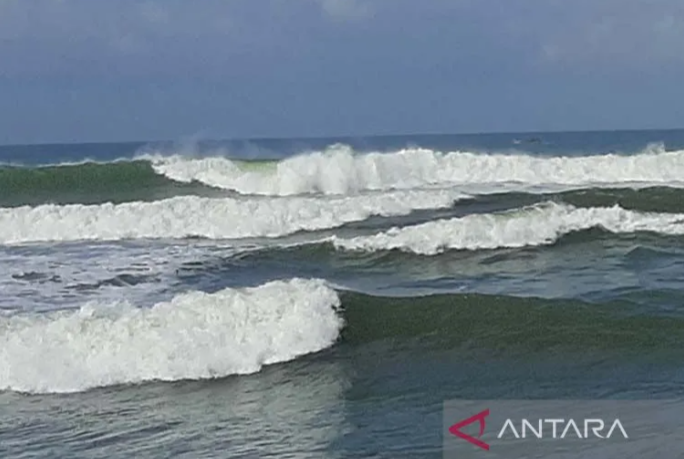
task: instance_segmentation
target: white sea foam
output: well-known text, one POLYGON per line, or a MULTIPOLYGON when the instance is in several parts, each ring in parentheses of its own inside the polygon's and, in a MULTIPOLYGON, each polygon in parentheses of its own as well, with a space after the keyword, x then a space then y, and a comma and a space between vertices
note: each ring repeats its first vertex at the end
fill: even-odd
POLYGON ((304 230, 317 230, 337 227, 346 223, 363 220, 373 215, 389 216, 407 214, 414 210, 447 207, 463 195, 452 190, 406 191, 346 197, 336 197, 230 198, 206 198, 186 196, 151 202, 136 202, 119 204, 83 205, 48 205, 0 209, 0 244, 46 241, 113 240, 143 238, 179 238, 191 236, 219 239, 259 237, 277 237, 304 230))
POLYGON ((90 303, 78 310, 47 314, 23 314, 0 318, 0 389, 39 393, 81 391, 92 387, 157 380, 169 381, 212 378, 257 372, 264 365, 288 361, 302 355, 319 351, 334 344, 344 323, 337 309, 341 303, 337 293, 321 280, 292 279, 287 281, 275 281, 253 288, 223 290, 212 294, 193 292, 178 295, 171 301, 145 309, 137 308, 126 302, 107 304, 90 303))
POLYGON ((184 182, 198 181, 214 187, 233 190, 244 194, 285 195, 310 193, 347 194, 367 190, 409 189, 430 186, 460 186, 469 191, 468 186, 499 186, 506 185, 506 189, 527 189, 531 187, 556 189, 560 185, 566 187, 632 185, 661 185, 684 186, 684 151, 666 151, 661 147, 653 146, 636 155, 622 155, 614 154, 574 157, 491 154, 464 152, 442 152, 425 149, 406 149, 390 153, 376 153, 356 154, 349 146, 335 145, 324 151, 299 155, 275 162, 255 166, 223 157, 198 158, 150 156, 144 157, 151 161, 156 172, 177 181, 184 182))
POLYGON ((96 241, 90 243, 82 242, 61 245, 57 250, 50 245, 12 246, 0 246, 0 285, 0 310, 32 312, 78 307, 88 300, 107 302, 119 301, 124 290, 128 300, 138 305, 151 305, 177 292, 179 276, 189 273, 196 264, 205 260, 221 260, 240 252, 253 250, 258 247, 245 241, 244 245, 234 241, 227 245, 208 241, 165 241, 158 243, 146 241, 104 243, 96 241))
POLYGON ((339 249, 373 251, 396 249, 424 255, 433 255, 450 249, 475 250, 552 244, 561 237, 572 232, 594 228, 601 228, 614 233, 651 232, 674 235, 684 234, 684 214, 654 213, 645 213, 623 209, 619 206, 599 208, 578 208, 568 205, 548 202, 526 208, 493 214, 474 214, 459 218, 433 221, 418 225, 392 229, 375 235, 346 238, 332 237, 333 244, 339 249))

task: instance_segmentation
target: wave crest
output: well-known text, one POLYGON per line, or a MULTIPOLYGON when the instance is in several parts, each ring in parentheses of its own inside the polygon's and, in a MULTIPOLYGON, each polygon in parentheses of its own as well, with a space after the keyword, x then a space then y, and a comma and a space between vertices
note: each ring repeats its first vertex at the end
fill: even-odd
POLYGON ((120 204, 80 205, 24 207, 0 209, 0 243, 16 243, 56 241, 202 237, 212 239, 231 239, 257 237, 277 237, 305 230, 309 231, 333 228, 351 222, 364 220, 373 215, 387 216, 407 214, 414 210, 449 207, 463 195, 450 190, 408 191, 357 196, 325 198, 315 197, 285 197, 276 199, 250 198, 205 198, 190 196, 178 197, 152 202, 133 202, 120 204))
POLYGON ((552 186, 579 187, 592 186, 612 186, 628 183, 654 186, 659 185, 684 186, 684 151, 666 151, 662 148, 651 147, 636 155, 611 154, 575 157, 563 156, 536 156, 525 154, 486 154, 460 151, 442 152, 422 148, 400 150, 392 153, 370 153, 358 154, 349 146, 335 145, 324 151, 299 155, 278 161, 240 161, 221 157, 199 158, 148 156, 156 172, 173 180, 186 183, 196 181, 212 187, 233 190, 243 194, 288 195, 311 193, 346 194, 369 190, 407 189, 434 186, 507 186, 513 189, 552 186))
POLYGON ((434 255, 451 249, 466 250, 509 248, 552 244, 561 237, 572 232, 596 228, 601 228, 614 233, 651 232, 675 235, 684 234, 684 214, 644 213, 624 209, 618 206, 599 208, 577 208, 570 205, 548 202, 516 210, 491 214, 475 214, 453 219, 439 220, 401 228, 396 227, 384 232, 369 236, 361 236, 348 239, 333 237, 332 241, 336 248, 351 250, 374 251, 397 249, 422 255, 434 255))
POLYGON ((205 379, 257 372, 264 365, 287 361, 329 347, 337 340, 344 321, 338 312, 340 301, 336 292, 320 280, 293 279, 286 281, 273 281, 254 288, 226 289, 213 294, 194 292, 178 295, 169 302, 159 303, 148 309, 137 308, 126 302, 107 304, 89 303, 79 310, 48 314, 29 314, 0 318, 0 389, 27 392, 73 392, 101 386, 157 380, 205 379))

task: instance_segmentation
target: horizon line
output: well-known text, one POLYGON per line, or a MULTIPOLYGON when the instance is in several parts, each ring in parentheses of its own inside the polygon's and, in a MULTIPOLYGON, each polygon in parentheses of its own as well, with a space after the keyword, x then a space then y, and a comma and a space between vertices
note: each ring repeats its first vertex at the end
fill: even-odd
MULTIPOLYGON (((597 133, 606 132, 664 132, 684 130, 684 126, 676 128, 646 128, 632 129, 628 128, 608 129, 599 129, 547 130, 499 131, 461 132, 454 133, 440 132, 420 132, 404 134, 393 133, 377 134, 351 134, 292 136, 258 136, 211 138, 204 138, 194 142, 228 142, 243 141, 248 142, 290 140, 313 140, 362 138, 367 139, 387 137, 395 137, 462 136, 501 135, 564 134, 597 133)), ((0 148, 17 147, 48 146, 81 145, 135 144, 174 143, 188 142, 189 135, 175 140, 168 139, 164 140, 157 139, 139 140, 112 140, 72 142, 64 141, 43 141, 27 143, 7 143, 0 144, 0 148)))

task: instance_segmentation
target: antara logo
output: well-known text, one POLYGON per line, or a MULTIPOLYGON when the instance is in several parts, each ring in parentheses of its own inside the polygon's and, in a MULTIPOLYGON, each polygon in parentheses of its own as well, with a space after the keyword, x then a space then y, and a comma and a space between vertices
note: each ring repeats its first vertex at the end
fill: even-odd
MULTIPOLYGON (((614 435, 621 435, 626 439, 630 439, 621 421, 618 418, 607 424, 603 419, 584 419, 578 422, 573 419, 544 418, 533 421, 521 419, 517 424, 508 417, 499 431, 496 439, 509 438, 521 439, 532 438, 541 439, 545 438, 560 439, 572 438, 587 439, 592 438, 609 439, 614 435)), ((486 419, 490 414, 491 410, 487 409, 475 415, 452 425, 449 429, 450 433, 484 450, 490 451, 490 445, 480 439, 484 434, 486 426, 486 419), (479 433, 477 437, 464 433, 462 428, 479 421, 479 433)))
POLYGON ((486 427, 486 417, 490 415, 490 410, 487 409, 471 417, 453 425, 449 429, 450 433, 469 442, 474 445, 485 450, 489 450, 490 446, 486 443, 461 431, 460 429, 479 420, 480 430, 478 437, 482 436, 486 427))

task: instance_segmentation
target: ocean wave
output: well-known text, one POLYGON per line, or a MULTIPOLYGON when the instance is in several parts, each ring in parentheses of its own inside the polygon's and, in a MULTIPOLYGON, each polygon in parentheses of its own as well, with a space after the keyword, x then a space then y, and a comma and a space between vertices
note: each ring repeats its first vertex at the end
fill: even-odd
POLYGON ((338 312, 340 301, 336 292, 320 280, 293 279, 286 281, 273 281, 254 288, 226 289, 212 294, 193 292, 178 295, 169 302, 157 304, 149 309, 137 308, 126 302, 108 304, 90 303, 78 310, 46 314, 24 314, 0 318, 0 389, 36 393, 75 392, 101 386, 159 380, 205 379, 258 372, 264 365, 288 361, 302 355, 319 351, 334 344, 343 325, 343 319, 338 312))
POLYGON ((31 167, 25 166, 0 165, 0 207, 46 204, 90 204, 150 201, 185 195, 209 197, 226 197, 234 193, 270 196, 288 196, 302 194, 344 195, 370 191, 404 190, 408 189, 456 187, 467 193, 493 193, 523 191, 538 193, 555 192, 569 189, 618 187, 637 188, 652 186, 684 188, 684 151, 667 151, 662 147, 650 147, 638 154, 626 155, 615 154, 583 156, 543 156, 524 153, 507 154, 460 151, 444 152, 421 148, 404 149, 391 152, 372 152, 360 153, 345 145, 333 145, 324 150, 300 154, 280 160, 243 160, 220 156, 226 152, 218 151, 216 156, 203 157, 141 153, 133 158, 122 158, 109 162, 88 161, 31 167))
POLYGON ((361 221, 373 215, 388 216, 408 214, 414 210, 448 207, 464 195, 454 191, 444 190, 420 191, 416 190, 357 196, 324 198, 319 197, 247 198, 206 198, 191 196, 177 197, 159 201, 92 205, 48 205, 0 209, 0 243, 10 244, 31 242, 157 238, 176 238, 199 237, 213 239, 231 239, 257 237, 277 237, 297 232, 334 228, 350 222, 361 221))
POLYGON ((626 209, 650 212, 684 213, 684 189, 672 188, 664 186, 659 187, 629 188, 590 188, 571 190, 555 193, 532 193, 518 192, 485 194, 474 196, 467 202, 483 205, 488 205, 496 203, 506 203, 514 207, 533 204, 542 201, 559 201, 579 207, 610 207, 616 205, 626 209))
POLYGON ((394 343, 410 343, 411 338, 421 338, 421 343, 431 342, 443 347, 462 350, 467 353, 491 350, 511 353, 550 352, 563 349, 586 350, 595 349, 621 351, 635 350, 640 352, 653 351, 677 353, 684 335, 682 317, 646 316, 636 313, 640 307, 628 297, 608 303, 590 303, 579 301, 502 295, 466 294, 440 294, 411 297, 382 297, 350 292, 341 293, 342 307, 346 324, 342 332, 342 340, 353 346, 375 341, 390 340, 394 343))
POLYGON ((183 183, 200 182, 212 187, 236 191, 243 194, 288 195, 311 193, 345 194, 368 190, 408 189, 430 186, 460 186, 468 193, 471 186, 495 191, 505 184, 509 190, 522 190, 532 188, 619 186, 625 184, 632 186, 661 185, 684 187, 684 151, 666 151, 661 147, 651 147, 636 155, 609 154, 576 157, 562 156, 536 156, 525 154, 490 154, 467 152, 442 152, 425 149, 405 149, 390 153, 370 153, 358 154, 348 146, 336 145, 324 151, 299 155, 278 161, 240 161, 223 157, 191 158, 180 156, 145 156, 158 174, 183 183))
POLYGON ((102 163, 95 162, 68 163, 56 165, 45 165, 37 167, 15 166, 0 166, 0 207, 12 207, 50 203, 57 204, 97 204, 106 202, 149 201, 190 194, 204 196, 217 196, 227 194, 197 182, 185 183, 172 180, 156 173, 149 161, 121 159, 113 162, 102 163))
MULTIPOLYGON (((0 317, 0 389, 30 393, 65 393, 112 385, 164 381, 211 379, 258 372, 264 365, 284 362, 331 347, 340 340, 350 346, 361 346, 374 342, 389 340, 396 346, 433 345, 466 353, 483 352, 520 353, 589 350, 676 353, 684 330, 681 317, 647 316, 638 313, 641 297, 632 302, 630 295, 608 303, 588 303, 583 301, 469 293, 453 293, 403 297, 384 297, 349 291, 338 292, 327 282, 316 279, 292 279, 268 282, 258 287, 222 290, 216 293, 188 292, 148 308, 138 308, 126 302, 89 303, 77 310, 38 314, 24 313, 0 317)), ((636 292, 640 296, 660 293, 636 292)))
POLYGON ((331 241, 337 249, 368 251, 399 250, 424 255, 433 255, 449 250, 470 250, 523 247, 553 244, 563 236, 573 232, 596 228, 616 233, 651 232, 670 235, 684 235, 684 214, 650 213, 627 210, 617 206, 610 207, 580 208, 560 203, 546 202, 515 210, 489 214, 474 214, 458 218, 439 220, 401 228, 397 227, 374 235, 349 238, 332 237, 331 241))

